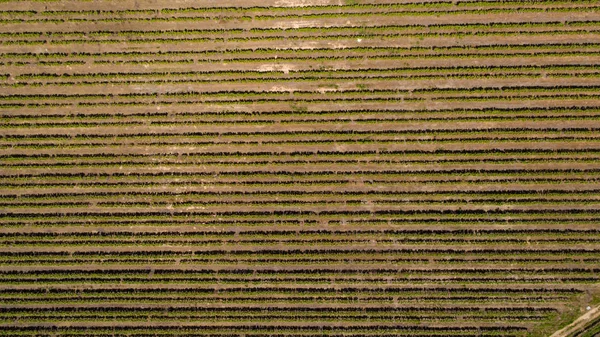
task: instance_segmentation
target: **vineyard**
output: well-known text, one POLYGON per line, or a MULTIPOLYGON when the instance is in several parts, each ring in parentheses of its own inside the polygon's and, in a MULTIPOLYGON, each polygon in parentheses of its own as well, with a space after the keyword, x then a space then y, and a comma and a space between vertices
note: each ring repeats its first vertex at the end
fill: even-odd
MULTIPOLYGON (((600 304, 600 0, 177 0, 0 0, 0 336, 93 337, 406 337, 549 336, 600 304)), ((600 331, 600 320, 595 317, 569 336, 593 336, 600 331)))

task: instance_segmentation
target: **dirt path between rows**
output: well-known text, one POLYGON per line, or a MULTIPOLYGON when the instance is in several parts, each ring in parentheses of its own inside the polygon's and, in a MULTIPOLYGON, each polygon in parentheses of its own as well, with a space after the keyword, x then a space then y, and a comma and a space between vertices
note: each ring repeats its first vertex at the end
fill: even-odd
POLYGON ((572 323, 560 330, 551 335, 550 337, 567 337, 571 335, 579 330, 584 328, 586 324, 595 319, 600 317, 600 306, 596 306, 578 318, 572 323))

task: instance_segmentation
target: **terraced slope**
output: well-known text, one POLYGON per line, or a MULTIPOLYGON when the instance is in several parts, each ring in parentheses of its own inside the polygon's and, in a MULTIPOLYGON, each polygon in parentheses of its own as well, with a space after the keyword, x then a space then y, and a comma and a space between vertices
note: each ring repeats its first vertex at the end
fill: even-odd
POLYGON ((2 0, 0 12, 0 336, 295 336, 549 336, 598 300, 600 269, 600 2, 592 0, 461 0, 339 1, 319 0, 215 1, 168 0, 23 1, 2 0))

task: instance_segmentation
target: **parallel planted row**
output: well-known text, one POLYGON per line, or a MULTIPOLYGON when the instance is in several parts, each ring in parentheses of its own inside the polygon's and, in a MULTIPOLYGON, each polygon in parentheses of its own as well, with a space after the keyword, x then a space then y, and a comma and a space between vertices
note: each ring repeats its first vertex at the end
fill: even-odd
POLYGON ((210 336, 215 337, 306 336, 548 336, 598 300, 600 253, 600 5, 593 0, 345 1, 272 1, 243 4, 184 1, 5 1, 0 3, 0 336, 210 336))

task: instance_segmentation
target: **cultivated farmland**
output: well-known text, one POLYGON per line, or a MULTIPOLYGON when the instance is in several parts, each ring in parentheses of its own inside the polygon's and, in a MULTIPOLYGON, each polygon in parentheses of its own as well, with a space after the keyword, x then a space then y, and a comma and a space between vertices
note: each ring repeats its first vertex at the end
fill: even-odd
MULTIPOLYGON (((232 1, 150 0, 30 1, 0 0, 0 336, 151 336, 276 337, 549 336, 600 302, 600 0, 296 0, 232 1)), ((585 325, 598 330, 597 320, 585 325)))

